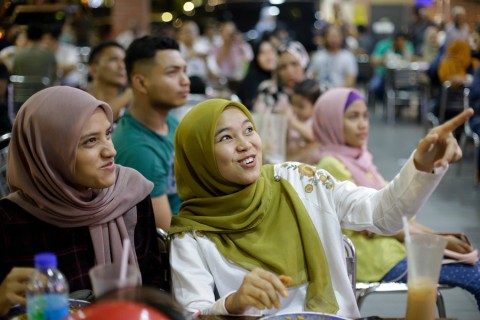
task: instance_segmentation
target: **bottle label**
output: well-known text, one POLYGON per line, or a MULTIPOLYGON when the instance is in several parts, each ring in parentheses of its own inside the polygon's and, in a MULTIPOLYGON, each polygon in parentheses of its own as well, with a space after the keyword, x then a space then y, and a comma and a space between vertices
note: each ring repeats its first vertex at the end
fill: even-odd
POLYGON ((29 320, 60 320, 68 316, 69 312, 69 305, 68 298, 66 295, 59 293, 52 293, 50 294, 43 294, 31 296, 27 298, 27 311, 29 320))

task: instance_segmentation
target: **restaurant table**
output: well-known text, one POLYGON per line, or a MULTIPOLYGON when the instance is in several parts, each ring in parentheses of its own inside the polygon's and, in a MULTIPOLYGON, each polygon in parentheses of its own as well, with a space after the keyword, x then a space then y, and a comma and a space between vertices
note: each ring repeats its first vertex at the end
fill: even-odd
MULTIPOLYGON (((259 318, 260 317, 244 316, 229 316, 209 315, 202 315, 197 318, 197 319, 204 320, 258 320, 259 318)), ((405 320, 405 318, 380 318, 383 320, 405 320)), ((437 320, 457 320, 459 319, 453 318, 437 318, 437 320)))

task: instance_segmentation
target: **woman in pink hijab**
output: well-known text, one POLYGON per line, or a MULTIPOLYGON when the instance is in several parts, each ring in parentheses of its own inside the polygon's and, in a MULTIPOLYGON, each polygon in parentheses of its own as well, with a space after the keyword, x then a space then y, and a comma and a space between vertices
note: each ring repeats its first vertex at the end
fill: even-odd
MULTIPOLYGON (((315 104, 313 115, 313 130, 315 139, 320 142, 321 147, 316 156, 317 166, 330 172, 339 181, 349 180, 360 186, 364 186, 380 190, 387 183, 378 172, 372 161, 372 156, 367 147, 369 128, 368 112, 366 103, 360 93, 354 89, 344 88, 335 88, 327 91, 319 98, 315 104)), ((402 243, 404 238, 403 232, 393 236, 381 236, 365 231, 359 232, 347 230, 342 231, 353 241, 357 255, 357 280, 365 282, 389 282, 393 281, 407 282, 407 275, 406 250, 402 243)), ((448 242, 445 254, 464 263, 457 263, 455 259, 442 266, 439 283, 463 288, 473 294, 480 309, 480 264, 478 260, 478 253, 467 242, 452 236, 446 236, 448 242)), ((422 233, 434 233, 434 231, 411 220, 409 224, 411 232, 422 233)))
POLYGON ((359 185, 379 189, 386 183, 378 172, 372 161, 372 156, 367 147, 369 128, 368 115, 364 99, 357 90, 348 88, 336 88, 327 91, 319 98, 315 104, 313 115, 313 131, 315 140, 319 141, 321 147, 315 158, 315 163, 320 161, 317 166, 327 170, 335 177, 340 180, 349 180, 359 185))
POLYGON ((109 105, 78 89, 58 86, 40 91, 27 100, 17 114, 13 127, 7 163, 7 178, 11 193, 0 201, 0 281, 0 316, 6 305, 24 302, 23 293, 28 270, 20 267, 32 267, 35 253, 46 251, 54 252, 58 258, 59 269, 66 275, 71 291, 91 288, 88 272, 95 265, 121 261, 123 239, 130 239, 132 245, 129 254, 129 263, 138 267, 142 277, 143 284, 164 287, 151 202, 149 194, 154 185, 134 170, 117 165, 113 161, 116 154, 111 138, 112 122, 112 111, 109 105), (12 279, 16 279, 16 290, 6 288, 12 279))

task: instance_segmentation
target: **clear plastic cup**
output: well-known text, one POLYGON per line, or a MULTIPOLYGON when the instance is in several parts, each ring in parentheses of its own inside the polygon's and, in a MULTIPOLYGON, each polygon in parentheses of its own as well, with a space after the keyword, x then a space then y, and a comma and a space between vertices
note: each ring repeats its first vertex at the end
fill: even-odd
POLYGON ((138 269, 136 266, 130 265, 127 266, 127 271, 126 278, 122 280, 120 278, 120 263, 115 263, 113 264, 106 264, 98 265, 89 270, 89 275, 95 296, 99 297, 107 292, 126 287, 134 287, 140 284, 140 274, 138 269))
POLYGON ((446 246, 447 240, 437 235, 423 234, 412 234, 409 241, 405 242, 407 250, 408 280, 408 294, 406 320, 431 320, 435 319, 435 311, 437 292, 437 287, 444 250, 446 246))

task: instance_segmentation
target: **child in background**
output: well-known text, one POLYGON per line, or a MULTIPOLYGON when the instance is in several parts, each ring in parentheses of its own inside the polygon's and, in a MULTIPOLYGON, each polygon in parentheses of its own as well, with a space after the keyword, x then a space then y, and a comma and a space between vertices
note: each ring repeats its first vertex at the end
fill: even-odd
POLYGON ((321 92, 319 85, 316 80, 306 79, 294 85, 294 91, 291 97, 291 102, 292 108, 288 109, 287 113, 289 130, 288 135, 288 148, 296 148, 305 146, 308 143, 313 142, 312 119, 313 107, 321 92))

